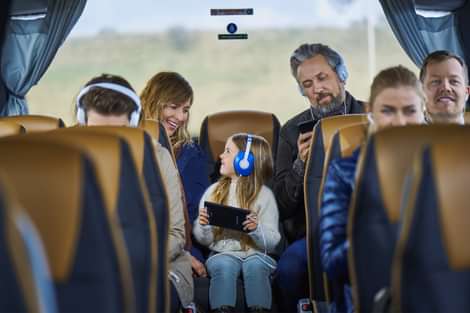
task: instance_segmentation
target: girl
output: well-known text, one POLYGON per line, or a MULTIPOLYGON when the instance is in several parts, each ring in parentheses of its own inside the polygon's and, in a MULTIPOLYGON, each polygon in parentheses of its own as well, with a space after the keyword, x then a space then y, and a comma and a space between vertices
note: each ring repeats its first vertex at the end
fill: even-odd
POLYGON ((219 181, 208 188, 201 199, 198 219, 194 223, 193 231, 196 239, 202 244, 209 247, 212 252, 206 263, 206 267, 211 278, 209 293, 210 307, 218 312, 232 312, 236 302, 236 287, 238 275, 242 275, 244 284, 247 307, 253 312, 271 309, 272 296, 271 291, 270 276, 276 267, 276 262, 266 254, 273 251, 280 239, 280 234, 278 228, 278 209, 273 193, 264 184, 271 176, 273 171, 270 144, 262 137, 240 133, 232 136, 227 140, 224 152, 220 155, 221 163, 220 171, 221 177, 219 181), (251 212, 243 223, 245 233, 221 228, 210 225, 207 210, 204 206, 204 200, 232 206, 244 208, 251 212), (241 164, 246 158, 252 164, 252 171, 245 171, 241 164))
MULTIPOLYGON (((207 171, 207 157, 199 145, 192 141, 188 131, 188 125, 190 112, 193 102, 194 96, 192 87, 184 77, 175 72, 160 72, 153 76, 148 82, 141 95, 142 108, 145 119, 154 119, 160 121, 164 127, 171 140, 172 146, 175 153, 178 169, 183 185, 188 212, 190 226, 196 218, 198 213, 198 205, 202 195, 209 185, 209 181, 207 171)), ((206 276, 206 270, 202 262, 205 260, 199 248, 193 245, 191 248, 191 261, 194 274, 201 276, 206 276)))
MULTIPOLYGON (((346 236, 346 223, 348 219, 348 210, 352 193, 355 186, 355 175, 357 162, 360 151, 359 147, 351 157, 335 160, 329 166, 324 188, 321 208, 320 225, 320 240, 322 265, 329 278, 342 286, 342 290, 333 296, 332 312, 353 312, 351 289, 349 283, 349 276, 347 264, 347 256, 349 245, 346 236)), ((414 73, 402 66, 396 66, 381 71, 374 79, 371 88, 368 106, 370 121, 369 132, 373 133, 384 128, 425 123, 424 114, 425 96, 420 82, 414 73)))

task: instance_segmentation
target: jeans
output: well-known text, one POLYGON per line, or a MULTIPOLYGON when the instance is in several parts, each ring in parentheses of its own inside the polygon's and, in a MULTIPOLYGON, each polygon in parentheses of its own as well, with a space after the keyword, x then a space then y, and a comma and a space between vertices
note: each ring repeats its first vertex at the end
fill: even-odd
POLYGON ((296 241, 289 246, 281 256, 278 266, 275 282, 280 293, 280 303, 282 312, 297 312, 297 303, 299 299, 308 297, 309 288, 308 283, 308 266, 306 246, 306 239, 304 238, 296 241))
POLYGON ((216 309, 222 306, 229 306, 234 307, 236 303, 236 290, 237 280, 241 272, 243 278, 246 302, 248 307, 258 307, 270 309, 272 302, 271 275, 275 269, 277 263, 267 255, 259 254, 252 255, 244 259, 239 258, 233 255, 221 253, 213 256, 207 260, 206 265, 210 277, 209 298, 211 308, 216 309))

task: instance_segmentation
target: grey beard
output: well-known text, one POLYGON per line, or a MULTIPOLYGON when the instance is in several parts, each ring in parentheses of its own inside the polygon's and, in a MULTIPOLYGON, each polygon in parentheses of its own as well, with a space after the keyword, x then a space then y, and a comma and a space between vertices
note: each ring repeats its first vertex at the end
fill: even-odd
POLYGON ((311 112, 313 116, 317 119, 319 119, 327 117, 336 115, 345 114, 346 112, 344 100, 343 102, 342 99, 341 95, 336 96, 331 103, 327 105, 321 106, 316 106, 311 105, 311 112))

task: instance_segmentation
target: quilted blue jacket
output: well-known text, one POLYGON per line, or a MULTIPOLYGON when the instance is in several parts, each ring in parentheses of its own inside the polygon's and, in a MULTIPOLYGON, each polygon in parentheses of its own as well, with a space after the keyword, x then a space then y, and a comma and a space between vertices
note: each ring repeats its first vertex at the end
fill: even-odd
POLYGON ((330 164, 324 186, 324 190, 321 207, 320 226, 320 242, 322 266, 333 286, 333 301, 332 312, 353 312, 352 296, 350 287, 347 260, 347 256, 349 245, 346 232, 349 206, 352 193, 354 188, 356 167, 360 150, 358 147, 351 157, 334 160, 330 164))

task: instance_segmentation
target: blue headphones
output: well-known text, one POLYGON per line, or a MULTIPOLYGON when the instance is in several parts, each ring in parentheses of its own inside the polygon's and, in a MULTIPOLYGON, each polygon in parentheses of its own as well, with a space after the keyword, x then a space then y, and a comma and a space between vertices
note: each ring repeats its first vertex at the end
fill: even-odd
POLYGON ((248 176, 253 173, 254 169, 255 158, 253 154, 250 150, 253 139, 252 135, 248 134, 247 142, 245 151, 239 151, 236 156, 233 162, 235 173, 239 176, 248 176))

